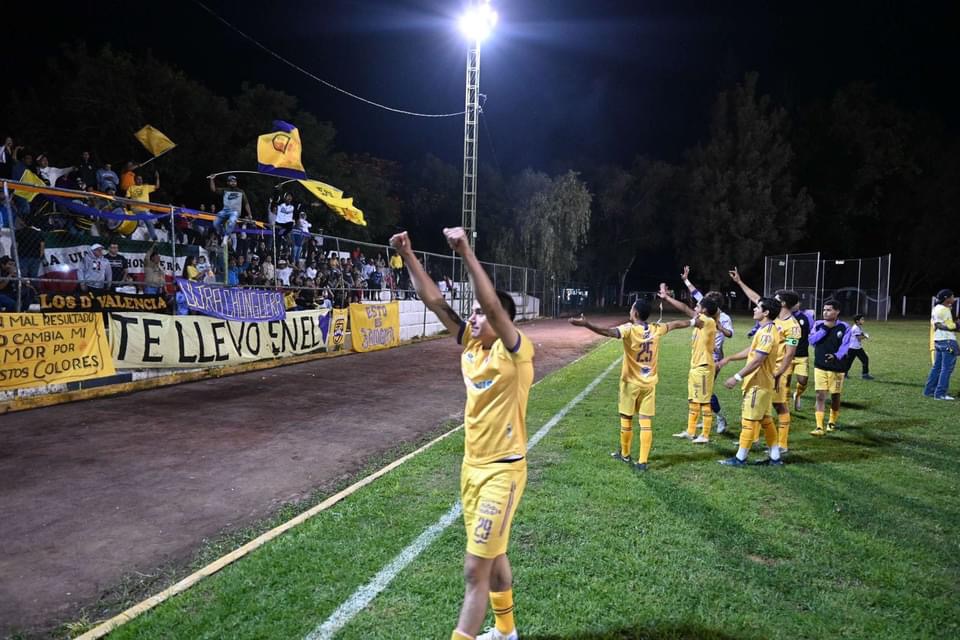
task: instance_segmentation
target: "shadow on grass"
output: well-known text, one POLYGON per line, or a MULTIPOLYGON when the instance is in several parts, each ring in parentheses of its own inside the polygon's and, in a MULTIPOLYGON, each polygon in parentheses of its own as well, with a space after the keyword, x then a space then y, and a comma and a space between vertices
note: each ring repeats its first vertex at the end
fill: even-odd
POLYGON ((922 390, 923 386, 923 381, 917 382, 907 382, 891 380, 875 380, 871 382, 875 384, 896 386, 913 387, 917 388, 918 390, 922 390))
POLYGON ((748 640, 751 636, 741 633, 734 635, 719 630, 688 624, 664 624, 650 627, 625 628, 602 631, 578 632, 566 635, 539 634, 531 635, 525 634, 521 636, 526 640, 674 640, 687 639, 710 640, 732 640, 739 639, 748 640))

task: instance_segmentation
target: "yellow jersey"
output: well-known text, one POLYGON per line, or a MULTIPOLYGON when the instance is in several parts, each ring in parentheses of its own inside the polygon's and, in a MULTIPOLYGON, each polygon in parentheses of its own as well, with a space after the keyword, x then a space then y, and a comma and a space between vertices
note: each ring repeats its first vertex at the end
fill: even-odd
POLYGON ((637 323, 627 322, 616 328, 623 345, 624 354, 620 380, 633 384, 649 386, 657 385, 658 380, 658 366, 659 344, 661 337, 669 331, 666 325, 655 323, 637 323))
POLYGON ((743 378, 742 383, 743 391, 754 388, 769 390, 774 390, 774 379, 773 375, 778 357, 782 347, 782 336, 774 322, 762 326, 753 337, 747 359, 748 363, 753 361, 759 353, 766 354, 766 357, 758 368, 743 378))
POLYGON ((460 342, 464 347, 461 356, 461 369, 466 389, 466 401, 464 417, 465 433, 465 445, 464 462, 475 465, 480 465, 504 459, 525 457, 527 438, 525 419, 529 392, 534 376, 533 362, 534 348, 529 339, 521 332, 515 349, 510 350, 498 338, 488 351, 484 349, 480 340, 471 337, 465 323, 461 328, 460 342))
MULTIPOLYGON (((157 190, 154 185, 146 184, 138 185, 134 184, 129 187, 126 192, 126 197, 130 199, 146 202, 150 202, 150 194, 157 190)), ((132 206, 132 210, 135 212, 150 212, 149 208, 132 206)))
POLYGON ((715 363, 713 356, 714 344, 717 332, 717 325, 715 320, 705 315, 700 314, 700 318, 703 323, 703 327, 694 327, 691 339, 691 357, 690 366, 693 368, 704 366, 713 366, 715 363))
POLYGON ((774 324, 781 335, 781 347, 777 356, 776 365, 779 366, 783 361, 786 355, 786 348, 790 346, 798 347, 802 334, 800 325, 792 315, 788 318, 784 319, 778 317, 774 322, 774 324))

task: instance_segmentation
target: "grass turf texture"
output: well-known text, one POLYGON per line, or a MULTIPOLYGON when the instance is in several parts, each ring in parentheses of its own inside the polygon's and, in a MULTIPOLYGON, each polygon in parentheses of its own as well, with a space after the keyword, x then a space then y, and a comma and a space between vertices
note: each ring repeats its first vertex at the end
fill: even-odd
MULTIPOLYGON (((724 468, 716 462, 736 451, 735 435, 714 436, 712 444, 701 447, 669 437, 685 426, 689 331, 678 331, 663 338, 651 470, 641 475, 608 457, 618 440, 617 368, 531 452, 529 484, 514 524, 510 553, 514 567, 518 622, 525 640, 627 638, 954 638, 960 636, 960 502, 957 498, 960 404, 923 399, 919 392, 929 366, 926 323, 870 323, 867 347, 876 381, 861 381, 857 363, 845 388, 840 431, 818 440, 806 434, 813 428, 813 379, 802 410, 794 419, 787 465, 780 468, 724 468)), ((462 435, 455 435, 302 526, 111 634, 109 638, 302 638, 447 510, 457 495, 462 435)), ((458 520, 336 637, 347 639, 448 638, 456 620, 462 593, 463 526, 458 520)), ((535 386, 529 399, 528 432, 532 434, 621 354, 614 340, 535 386)), ((738 392, 719 390, 730 424, 738 423, 738 392)), ((740 319, 730 353, 746 344, 747 319, 740 319)))

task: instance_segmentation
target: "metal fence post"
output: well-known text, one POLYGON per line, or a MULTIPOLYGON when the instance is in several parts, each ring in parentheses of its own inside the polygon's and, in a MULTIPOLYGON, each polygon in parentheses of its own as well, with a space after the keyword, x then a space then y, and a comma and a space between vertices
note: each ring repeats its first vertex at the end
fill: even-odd
MULTIPOLYGON (((177 267, 176 250, 176 236, 175 215, 174 213, 175 209, 172 204, 170 208, 171 242, 171 249, 174 277, 174 282, 176 282, 177 267)), ((164 283, 163 291, 166 292, 166 283, 164 283)), ((144 265, 145 270, 146 265, 144 265)))

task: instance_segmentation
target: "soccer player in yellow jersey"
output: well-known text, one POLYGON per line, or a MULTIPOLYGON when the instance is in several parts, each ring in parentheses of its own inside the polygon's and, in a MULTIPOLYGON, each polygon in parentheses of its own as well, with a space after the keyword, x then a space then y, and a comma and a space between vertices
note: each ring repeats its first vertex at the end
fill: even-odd
POLYGON ((473 282, 476 298, 470 318, 465 323, 448 304, 415 255, 406 232, 394 235, 389 243, 403 258, 419 296, 463 346, 460 362, 467 395, 464 418, 465 450, 461 472, 461 497, 467 540, 464 568, 465 595, 456 629, 452 633, 452 640, 515 640, 518 636, 514 622, 511 566, 506 554, 513 517, 524 491, 527 478, 526 450, 527 440, 525 417, 529 392, 534 376, 532 342, 512 324, 517 309, 509 294, 495 289, 473 252, 462 228, 443 229, 449 246, 461 256, 473 282), (488 597, 495 614, 495 628, 477 636, 486 615, 488 597))
POLYGON ((632 464, 631 453, 633 429, 633 416, 639 414, 640 442, 637 461, 632 467, 639 472, 646 471, 652 443, 652 419, 655 414, 655 400, 658 371, 659 343, 661 338, 671 330, 691 326, 692 322, 682 320, 665 323, 647 323, 652 308, 648 300, 639 298, 630 308, 629 322, 610 328, 599 327, 581 317, 570 319, 571 324, 584 327, 600 335, 622 340, 624 352, 619 389, 620 450, 611 453, 611 458, 632 464))
MULTIPOLYGON (((774 323, 781 335, 783 347, 779 353, 774 371, 775 389, 773 405, 778 417, 778 443, 781 453, 788 451, 789 434, 791 422, 790 403, 790 378, 792 373, 794 360, 802 335, 801 326, 793 313, 799 302, 799 296, 795 291, 780 289, 775 292, 774 298, 780 302, 782 307, 774 323)), ((760 295, 743 282, 735 266, 729 273, 731 277, 740 287, 751 302, 755 303, 760 299, 760 295)), ((754 434, 755 440, 759 438, 758 432, 754 434)))
POLYGON ((719 308, 715 301, 704 297, 698 303, 694 310, 670 296, 665 283, 661 283, 658 296, 676 309, 689 316, 694 327, 691 339, 691 359, 688 377, 688 418, 687 429, 672 435, 690 440, 695 444, 708 443, 711 435, 713 416, 711 405, 715 374, 714 351, 719 308), (696 437, 696 428, 702 412, 702 434, 696 437))
POLYGON ((741 413, 742 427, 737 454, 729 459, 720 460, 721 464, 732 466, 744 466, 754 439, 753 434, 763 426, 769 450, 769 457, 760 463, 776 465, 782 464, 777 431, 774 427, 770 414, 775 384, 774 376, 775 364, 781 348, 782 337, 773 322, 783 307, 778 300, 771 298, 760 298, 754 307, 754 318, 760 325, 753 337, 750 347, 738 353, 724 358, 718 365, 721 369, 727 362, 747 359, 747 364, 724 383, 729 390, 741 382, 743 393, 741 413))

